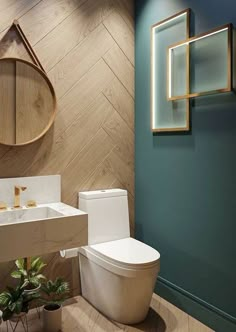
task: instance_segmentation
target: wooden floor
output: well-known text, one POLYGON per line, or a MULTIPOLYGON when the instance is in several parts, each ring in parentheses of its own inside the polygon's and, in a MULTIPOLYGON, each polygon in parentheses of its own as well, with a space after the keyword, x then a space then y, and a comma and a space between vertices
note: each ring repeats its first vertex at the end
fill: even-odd
MULTIPOLYGON (((133 332, 137 331, 158 332, 212 332, 212 330, 174 306, 158 296, 154 294, 148 316, 144 322, 138 325, 128 326, 116 323, 109 320, 102 315, 80 296, 73 299, 70 304, 63 308, 63 332, 118 332, 122 331, 133 332)), ((42 324, 42 320, 38 319, 37 313, 34 309, 29 315, 29 332, 43 332, 42 324)), ((1 332, 6 332, 6 328, 3 324, 1 332)), ((24 330, 20 328, 16 331, 21 332, 24 330)))

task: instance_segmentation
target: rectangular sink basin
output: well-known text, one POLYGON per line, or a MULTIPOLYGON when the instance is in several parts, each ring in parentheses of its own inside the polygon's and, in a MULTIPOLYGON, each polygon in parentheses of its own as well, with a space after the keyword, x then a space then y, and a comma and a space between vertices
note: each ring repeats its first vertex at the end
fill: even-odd
POLYGON ((0 262, 9 261, 22 257, 29 257, 51 253, 58 252, 65 249, 76 248, 82 246, 87 245, 88 241, 88 217, 87 213, 74 208, 61 202, 42 204, 35 207, 25 207, 18 209, 9 209, 5 211, 0 211, 0 262))
POLYGON ((1 212, 0 215, 0 225, 16 223, 24 222, 29 221, 41 220, 63 216, 63 214, 49 207, 45 206, 41 207, 29 208, 10 210, 1 212))

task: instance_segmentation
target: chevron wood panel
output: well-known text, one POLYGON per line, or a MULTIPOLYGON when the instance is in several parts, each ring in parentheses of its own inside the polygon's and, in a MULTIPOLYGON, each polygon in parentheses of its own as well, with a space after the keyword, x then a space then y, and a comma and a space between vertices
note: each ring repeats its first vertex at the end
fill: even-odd
MULTIPOLYGON (((58 28, 53 31, 35 45, 35 49, 39 57, 44 63, 47 70, 51 69, 51 68, 68 54, 71 50, 88 36, 89 36, 92 31, 102 23, 104 19, 112 13, 113 9, 113 3, 109 0, 87 0, 83 5, 78 8, 58 26, 58 28)), ((91 43, 89 47, 93 47, 93 43, 91 43)), ((89 56, 88 52, 86 56, 89 56)))
MULTIPOLYGON (((127 189, 129 194, 130 222, 131 233, 134 233, 134 29, 133 0, 4 0, 0 0, 0 57, 15 56, 29 60, 28 55, 18 37, 13 30, 5 34, 14 19, 18 19, 21 26, 39 58, 54 86, 58 100, 58 111, 54 125, 46 135, 39 141, 27 146, 15 148, 0 146, 0 177, 28 176, 54 174, 62 174, 62 201, 77 207, 77 191, 119 187, 127 189)), ((79 291, 78 259, 64 260, 56 253, 43 256, 48 265, 44 273, 53 278, 59 274, 71 282, 72 293, 76 295, 79 291)), ((0 289, 4 288, 6 284, 12 283, 9 276, 14 266, 13 262, 0 264, 0 289)))
POLYGON ((118 45, 117 42, 103 57, 104 60, 109 67, 128 91, 133 98, 134 96, 134 87, 133 70, 133 66, 129 61, 118 45))

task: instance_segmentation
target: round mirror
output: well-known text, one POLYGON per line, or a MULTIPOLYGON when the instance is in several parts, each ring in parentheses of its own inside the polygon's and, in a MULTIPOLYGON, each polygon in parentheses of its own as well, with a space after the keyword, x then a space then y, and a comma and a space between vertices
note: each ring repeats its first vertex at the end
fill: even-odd
POLYGON ((56 108, 56 101, 55 92, 51 83, 46 74, 40 68, 33 64, 22 59, 10 58, 2 58, 0 61, 0 143, 7 145, 23 145, 31 143, 43 136, 47 132, 54 120, 56 108))

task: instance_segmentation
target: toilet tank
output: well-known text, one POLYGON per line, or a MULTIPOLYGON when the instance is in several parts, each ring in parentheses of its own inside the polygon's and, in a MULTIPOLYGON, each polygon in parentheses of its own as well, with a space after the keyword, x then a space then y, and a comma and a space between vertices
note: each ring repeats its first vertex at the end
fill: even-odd
POLYGON ((129 223, 128 203, 127 192, 126 190, 118 189, 110 189, 106 190, 102 190, 81 192, 79 194, 79 209, 85 211, 88 215, 88 245, 94 244, 116 240, 128 237, 130 236, 129 223))

